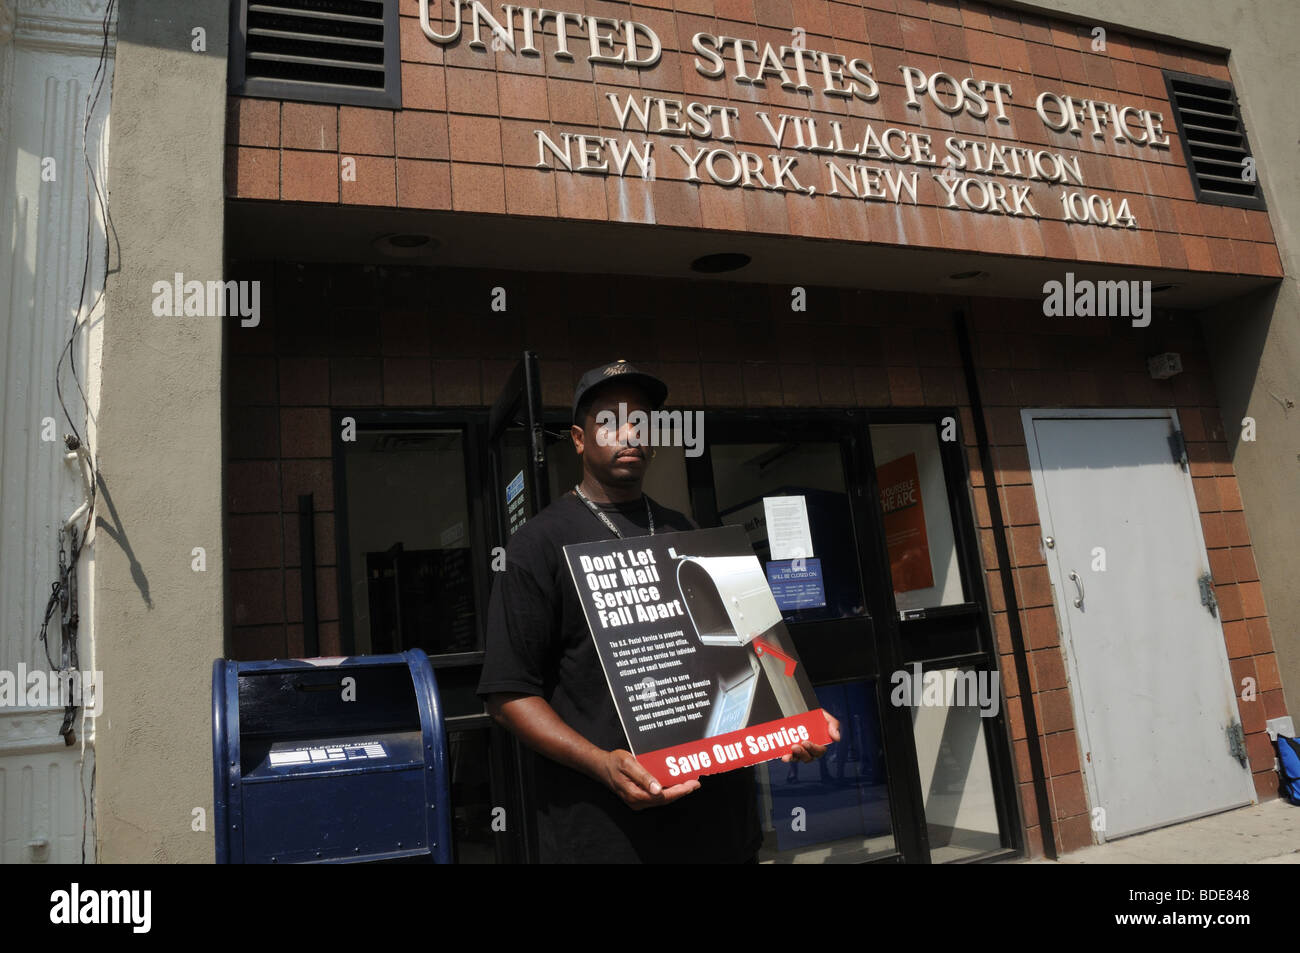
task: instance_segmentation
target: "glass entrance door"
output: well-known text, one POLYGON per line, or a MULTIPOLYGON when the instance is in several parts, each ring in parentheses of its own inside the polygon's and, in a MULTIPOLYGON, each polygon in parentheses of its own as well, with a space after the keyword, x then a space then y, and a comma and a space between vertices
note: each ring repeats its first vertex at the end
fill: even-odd
POLYGON ((765 570, 785 623, 816 690, 820 704, 841 722, 841 741, 814 764, 770 762, 758 767, 765 837, 760 859, 782 862, 857 862, 891 858, 916 851, 907 841, 916 827, 905 817, 908 800, 891 795, 897 746, 907 746, 898 715, 887 708, 887 692, 882 690, 879 619, 887 619, 887 592, 877 554, 871 551, 858 439, 852 418, 811 420, 768 414, 723 418, 711 413, 706 452, 689 466, 696 516, 701 525, 743 525, 765 570))
POLYGON ((940 448, 938 418, 916 423, 869 425, 866 411, 764 413, 711 413, 705 454, 688 464, 694 509, 701 526, 735 524, 745 527, 823 707, 840 720, 842 738, 823 759, 802 766, 771 762, 759 767, 765 840, 760 857, 775 862, 945 861, 969 859, 1006 846, 1009 763, 1001 721, 984 720, 972 706, 952 706, 949 695, 922 696, 927 677, 969 672, 996 688, 985 673, 994 668, 968 510, 961 507, 960 445, 940 448))

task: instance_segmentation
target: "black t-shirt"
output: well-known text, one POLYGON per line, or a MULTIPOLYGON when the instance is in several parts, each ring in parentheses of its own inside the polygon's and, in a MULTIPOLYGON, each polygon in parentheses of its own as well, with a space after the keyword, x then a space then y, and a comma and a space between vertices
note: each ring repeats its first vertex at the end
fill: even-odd
MULTIPOLYGON (((563 552, 564 545, 613 538, 611 531, 571 490, 520 527, 506 549, 506 570, 495 574, 488 612, 485 661, 477 692, 482 697, 499 691, 543 696, 566 723, 600 749, 630 749, 563 552)), ((752 767, 700 778, 701 788, 668 805, 634 811, 604 785, 544 756, 535 757, 539 852, 542 862, 744 862, 756 852, 762 840, 752 767)), ((645 497, 629 504, 597 504, 626 538, 648 535, 645 497)), ((652 502, 656 534, 697 528, 686 516, 652 502)))

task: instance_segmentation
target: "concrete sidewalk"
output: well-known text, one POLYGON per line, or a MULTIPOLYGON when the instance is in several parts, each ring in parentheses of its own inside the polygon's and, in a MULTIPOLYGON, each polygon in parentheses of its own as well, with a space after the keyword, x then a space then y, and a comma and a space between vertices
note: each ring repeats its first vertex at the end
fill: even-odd
POLYGON ((1065 855, 1058 861, 1039 859, 1019 862, 1079 864, 1281 863, 1300 864, 1300 807, 1277 799, 1259 805, 1237 809, 1079 850, 1065 855))

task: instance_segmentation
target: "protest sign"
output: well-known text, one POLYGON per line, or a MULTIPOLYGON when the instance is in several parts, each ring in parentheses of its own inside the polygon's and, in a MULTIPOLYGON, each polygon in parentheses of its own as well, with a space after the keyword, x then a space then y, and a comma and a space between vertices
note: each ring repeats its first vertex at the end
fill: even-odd
POLYGON ((764 571, 740 526, 569 545, 563 549, 632 753, 664 786, 777 758, 797 744, 830 742, 825 717, 784 625, 764 571))

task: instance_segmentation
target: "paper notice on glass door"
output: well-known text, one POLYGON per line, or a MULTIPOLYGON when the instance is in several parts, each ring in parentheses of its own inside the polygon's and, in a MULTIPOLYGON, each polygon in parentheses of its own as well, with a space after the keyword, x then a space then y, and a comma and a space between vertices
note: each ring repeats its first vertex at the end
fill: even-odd
POLYGON ((766 526, 771 560, 781 560, 814 557, 805 496, 763 497, 766 526))

